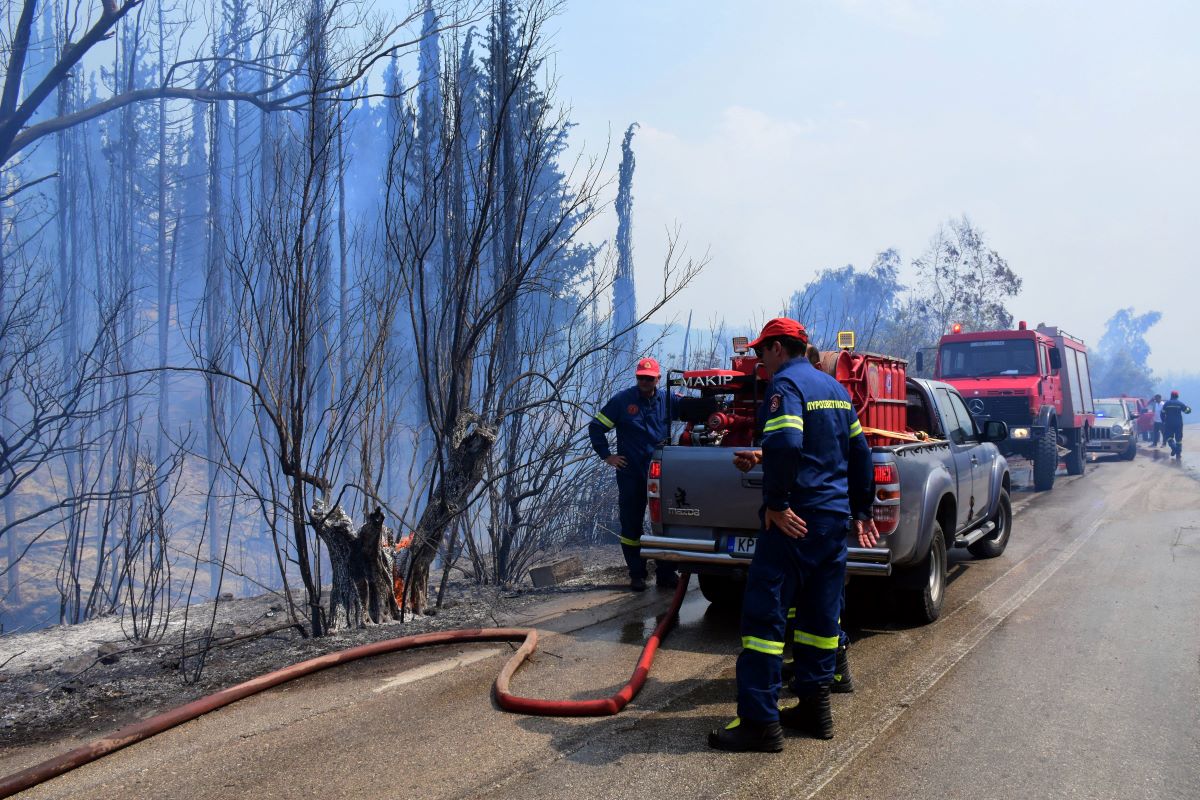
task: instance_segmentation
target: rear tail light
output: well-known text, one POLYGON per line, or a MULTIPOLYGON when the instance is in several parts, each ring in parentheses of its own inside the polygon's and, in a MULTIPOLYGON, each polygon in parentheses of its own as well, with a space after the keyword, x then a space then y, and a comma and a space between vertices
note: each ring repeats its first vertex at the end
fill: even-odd
POLYGON ((649 466, 647 484, 648 507, 652 523, 661 523, 661 492, 660 488, 661 470, 661 462, 657 460, 652 460, 649 466))
POLYGON ((895 530, 898 524, 899 516, 899 505, 880 505, 876 504, 872 510, 872 516, 879 533, 884 535, 889 534, 895 530))
POLYGON ((889 534, 897 528, 899 520, 900 486, 897 466, 893 463, 884 463, 874 464, 875 492, 875 502, 872 508, 872 517, 880 534, 889 534))
POLYGON ((899 484, 898 471, 895 464, 891 463, 878 463, 874 465, 874 480, 877 486, 885 484, 899 484))

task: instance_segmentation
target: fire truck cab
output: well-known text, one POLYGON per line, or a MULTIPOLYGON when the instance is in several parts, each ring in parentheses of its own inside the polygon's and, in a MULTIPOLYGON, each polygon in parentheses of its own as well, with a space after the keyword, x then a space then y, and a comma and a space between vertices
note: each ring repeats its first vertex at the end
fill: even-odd
POLYGON ((1009 437, 1001 446, 1005 455, 1020 455, 1033 462, 1034 488, 1040 491, 1052 489, 1060 457, 1064 460, 1069 475, 1080 475, 1085 471, 1087 442, 1095 420, 1086 346, 1082 340, 1055 327, 1040 325, 1031 331, 1022 321, 1016 329, 949 333, 940 339, 934 377, 958 388, 974 417, 1005 421, 1009 429, 1009 437))

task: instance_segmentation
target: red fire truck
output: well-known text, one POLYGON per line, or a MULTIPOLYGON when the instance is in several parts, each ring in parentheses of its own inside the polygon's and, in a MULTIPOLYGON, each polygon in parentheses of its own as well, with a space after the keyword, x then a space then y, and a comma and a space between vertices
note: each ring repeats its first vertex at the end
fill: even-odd
POLYGON ((1009 428, 1009 438, 1000 445, 1005 455, 1016 454, 1032 461, 1035 490, 1051 490, 1061 457, 1069 475, 1080 475, 1085 471, 1087 442, 1095 420, 1086 344, 1080 339, 1052 326, 1040 325, 1031 330, 1022 321, 1015 330, 963 332, 958 324, 940 340, 934 377, 958 388, 975 417, 1005 421, 1009 428))

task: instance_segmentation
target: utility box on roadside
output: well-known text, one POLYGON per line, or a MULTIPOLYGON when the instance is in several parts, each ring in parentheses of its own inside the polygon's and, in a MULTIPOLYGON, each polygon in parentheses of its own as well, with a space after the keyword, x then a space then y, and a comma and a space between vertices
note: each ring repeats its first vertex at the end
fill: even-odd
POLYGON ((550 564, 532 568, 529 574, 535 588, 543 588, 556 585, 568 579, 582 575, 583 570, 581 560, 576 555, 550 564))

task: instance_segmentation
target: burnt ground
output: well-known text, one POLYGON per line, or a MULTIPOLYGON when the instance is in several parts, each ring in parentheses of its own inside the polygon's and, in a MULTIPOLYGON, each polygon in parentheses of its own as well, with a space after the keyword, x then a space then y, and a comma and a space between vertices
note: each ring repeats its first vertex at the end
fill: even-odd
POLYGON ((183 609, 175 609, 168 631, 158 643, 134 645, 125 638, 119 617, 100 618, 78 625, 0 637, 0 748, 57 741, 69 737, 90 738, 293 663, 362 644, 434 631, 513 624, 505 621, 534 614, 538 605, 560 596, 622 586, 628 578, 617 547, 600 547, 578 552, 584 563, 584 574, 554 587, 535 589, 527 585, 512 591, 464 583, 450 583, 444 605, 428 614, 317 639, 307 638, 289 620, 281 594, 218 601, 211 639, 206 636, 215 606, 210 602, 189 608, 185 649, 183 609), (197 656, 205 642, 211 642, 197 679, 197 656))

